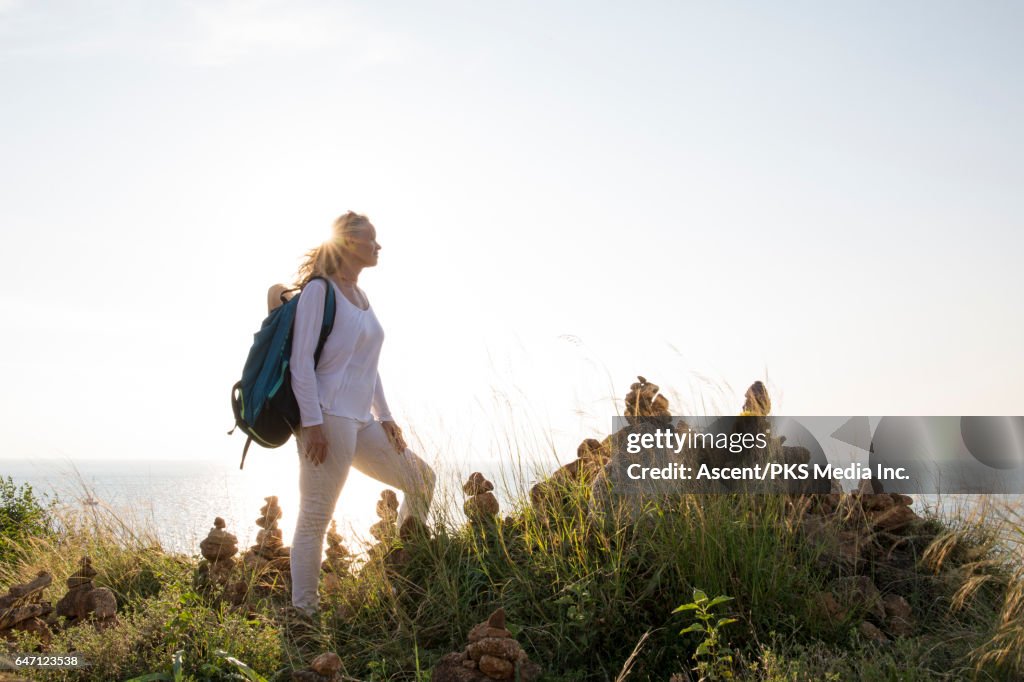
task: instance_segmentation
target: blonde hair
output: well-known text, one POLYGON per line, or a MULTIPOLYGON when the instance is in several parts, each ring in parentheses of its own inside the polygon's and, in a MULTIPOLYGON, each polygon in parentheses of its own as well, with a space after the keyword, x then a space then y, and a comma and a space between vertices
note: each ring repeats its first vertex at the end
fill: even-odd
POLYGON ((370 222, 366 216, 349 211, 335 220, 332 226, 331 238, 306 252, 304 259, 298 270, 297 277, 295 284, 299 288, 304 287, 313 277, 333 275, 339 271, 343 262, 343 246, 346 236, 357 229, 369 226, 370 222))

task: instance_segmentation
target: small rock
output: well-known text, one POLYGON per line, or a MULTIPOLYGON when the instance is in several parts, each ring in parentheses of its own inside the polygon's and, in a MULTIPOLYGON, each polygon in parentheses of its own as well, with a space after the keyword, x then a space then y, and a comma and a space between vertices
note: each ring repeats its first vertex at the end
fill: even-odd
POLYGON ((912 525, 921 519, 910 507, 901 505, 895 505, 883 511, 869 513, 869 520, 872 526, 877 529, 891 532, 912 525))
POLYGON ((606 460, 607 456, 604 448, 600 441, 592 438, 588 438, 581 442, 577 449, 577 455, 578 459, 585 460, 599 459, 606 460))
POLYGON ((464 513, 472 520, 484 520, 497 515, 500 510, 498 502, 493 493, 489 492, 483 492, 467 499, 464 505, 464 513))
POLYGON ((512 633, 506 629, 492 628, 485 622, 477 625, 472 628, 468 636, 468 641, 471 643, 490 637, 497 638, 505 638, 512 637, 512 633))
POLYGON ((878 627, 867 621, 862 621, 859 626, 859 631, 862 636, 871 641, 881 644, 885 644, 890 641, 878 627))
POLYGON ((504 659, 488 655, 483 655, 478 662, 478 669, 489 677, 500 680, 505 680, 512 679, 515 669, 514 663, 504 659))
POLYGON ((339 672, 342 666, 342 662, 339 656, 333 652, 326 652, 318 656, 311 662, 310 667, 313 671, 323 676, 329 677, 334 675, 339 672))
POLYGON ((80 560, 80 569, 67 578, 67 586, 72 589, 78 587, 87 586, 91 586, 92 580, 98 573, 92 568, 90 559, 87 555, 80 560))
POLYGON ((473 472, 469 477, 463 487, 463 493, 469 496, 478 495, 483 493, 492 491, 494 488, 493 484, 489 481, 479 472, 473 472))
POLYGON ((467 645, 466 652, 471 659, 479 661, 484 656, 492 656, 511 661, 516 661, 522 649, 520 645, 514 639, 508 638, 502 638, 488 637, 467 645))
POLYGON ((888 633, 896 637, 905 637, 913 634, 912 612, 910 604, 900 595, 890 594, 882 598, 886 616, 885 626, 888 633))

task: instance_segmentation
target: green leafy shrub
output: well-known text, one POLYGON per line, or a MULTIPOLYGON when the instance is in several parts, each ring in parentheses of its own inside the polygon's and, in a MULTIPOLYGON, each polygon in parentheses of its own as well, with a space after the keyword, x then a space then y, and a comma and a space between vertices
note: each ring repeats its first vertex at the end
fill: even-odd
POLYGON ((5 479, 0 478, 0 564, 11 564, 18 558, 23 543, 30 538, 53 535, 54 530, 54 518, 52 512, 54 501, 45 501, 38 498, 29 484, 15 485, 12 478, 9 476, 5 479))

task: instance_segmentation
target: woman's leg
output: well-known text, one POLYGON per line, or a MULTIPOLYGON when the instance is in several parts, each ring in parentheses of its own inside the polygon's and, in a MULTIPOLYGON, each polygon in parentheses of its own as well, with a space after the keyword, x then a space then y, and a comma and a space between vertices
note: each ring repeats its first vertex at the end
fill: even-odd
POLYGON ((359 429, 354 459, 351 464, 359 471, 388 485, 403 490, 404 497, 398 513, 398 526, 412 514, 425 522, 433 495, 436 477, 431 467, 408 448, 400 455, 389 442, 384 429, 376 419, 359 429))
POLYGON ((315 465, 303 454, 302 433, 298 435, 300 506, 290 556, 293 606, 310 613, 319 607, 318 585, 325 534, 352 462, 357 440, 359 421, 324 414, 323 431, 328 444, 326 457, 322 463, 315 465))

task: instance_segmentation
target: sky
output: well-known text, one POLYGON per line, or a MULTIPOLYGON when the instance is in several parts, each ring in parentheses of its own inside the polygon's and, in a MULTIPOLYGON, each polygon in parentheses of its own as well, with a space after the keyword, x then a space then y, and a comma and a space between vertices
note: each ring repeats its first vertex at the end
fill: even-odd
POLYGON ((79 458, 238 460, 244 438, 224 435, 233 424, 228 396, 264 314, 268 286, 292 280, 302 253, 327 237, 332 219, 350 209, 370 216, 382 247, 379 265, 359 278, 386 332, 380 370, 392 410, 428 462, 544 455, 568 461, 582 438, 606 435, 630 383, 640 374, 663 387, 676 414, 737 412, 749 382, 766 380, 779 415, 1024 415, 1022 220, 1024 139, 1023 8, 1011 2, 704 3, 223 1, 143 3, 0 0, 0 414, 0 459, 79 458))

